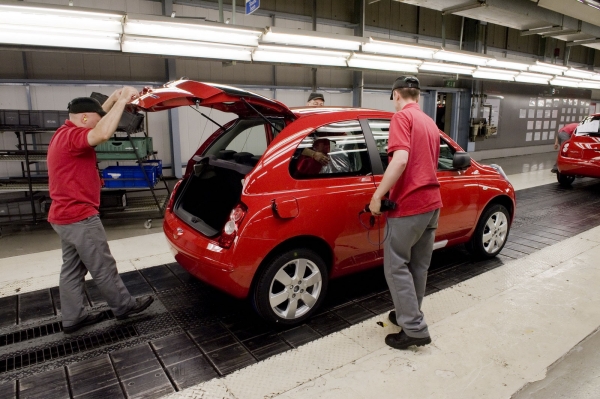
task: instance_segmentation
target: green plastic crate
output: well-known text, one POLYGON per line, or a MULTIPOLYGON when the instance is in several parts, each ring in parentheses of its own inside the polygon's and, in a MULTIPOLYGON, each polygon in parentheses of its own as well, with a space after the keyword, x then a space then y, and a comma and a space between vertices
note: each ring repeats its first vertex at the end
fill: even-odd
MULTIPOLYGON (((137 160, 137 158, 131 143, 128 138, 111 138, 106 142, 99 145, 95 148, 98 160, 137 160)), ((153 153, 153 145, 151 137, 132 137, 132 140, 138 153, 141 158, 145 158, 153 153)))

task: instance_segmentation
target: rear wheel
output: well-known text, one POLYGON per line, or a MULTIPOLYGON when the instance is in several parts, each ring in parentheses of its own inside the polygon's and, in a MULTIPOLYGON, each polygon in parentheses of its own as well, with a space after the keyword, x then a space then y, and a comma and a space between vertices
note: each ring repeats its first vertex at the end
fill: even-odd
POLYGON ((268 321, 284 325, 295 325, 301 323, 315 313, 322 302, 326 292, 328 283, 328 275, 326 265, 319 255, 308 249, 301 248, 284 252, 270 261, 260 274, 256 283, 253 296, 253 305, 261 317, 268 321))
POLYGON ((509 224, 510 216, 508 210, 503 205, 495 204, 486 209, 480 218, 474 233, 471 239, 466 246, 469 251, 478 258, 491 258, 496 256, 502 249, 506 242, 509 232, 509 224))
POLYGON ((570 187, 576 178, 572 176, 567 176, 558 172, 556 174, 558 183, 562 186, 565 187, 570 187))

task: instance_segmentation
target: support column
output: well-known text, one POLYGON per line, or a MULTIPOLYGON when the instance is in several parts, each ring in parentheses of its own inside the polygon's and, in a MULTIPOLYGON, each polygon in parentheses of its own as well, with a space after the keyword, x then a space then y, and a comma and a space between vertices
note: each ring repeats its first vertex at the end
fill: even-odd
MULTIPOLYGON (((317 0, 313 0, 312 7, 312 30, 315 31, 317 30, 317 0)), ((312 77, 312 84, 311 82, 312 91, 315 92, 317 91, 317 68, 313 68, 311 69, 312 77)))
MULTIPOLYGON (((172 175, 177 178, 182 178, 182 167, 181 144, 180 134, 179 113, 177 108, 172 109, 168 110, 168 119, 169 135, 171 150, 171 155, 172 175)), ((176 68, 176 60, 173 58, 166 58, 165 63, 166 77, 168 81, 171 81, 177 79, 176 68)), ((173 0, 162 0, 163 11, 163 15, 170 16, 173 11, 173 0)))
MULTIPOLYGON (((353 71, 353 107, 362 107, 363 97, 364 79, 364 75, 363 71, 353 71)), ((355 0, 355 17, 357 26, 355 28, 354 35, 360 37, 364 37, 365 17, 365 0, 355 0)))

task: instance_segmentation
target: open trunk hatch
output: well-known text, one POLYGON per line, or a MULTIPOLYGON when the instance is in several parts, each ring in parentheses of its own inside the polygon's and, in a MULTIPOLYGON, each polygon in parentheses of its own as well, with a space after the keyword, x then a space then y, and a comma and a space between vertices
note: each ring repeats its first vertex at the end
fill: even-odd
POLYGON ((140 110, 154 112, 184 106, 199 106, 213 108, 223 112, 231 112, 242 117, 257 116, 256 111, 267 116, 278 116, 294 120, 295 116, 285 104, 279 102, 242 89, 229 86, 186 80, 172 81, 159 88, 144 88, 140 97, 131 103, 140 110))

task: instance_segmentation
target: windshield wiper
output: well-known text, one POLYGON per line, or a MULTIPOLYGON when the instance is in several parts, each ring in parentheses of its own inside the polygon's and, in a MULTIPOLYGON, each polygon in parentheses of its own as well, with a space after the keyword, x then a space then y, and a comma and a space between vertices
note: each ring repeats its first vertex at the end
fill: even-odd
POLYGON ((225 129, 222 125, 218 123, 214 120, 202 112, 198 110, 191 106, 189 106, 190 108, 199 113, 207 119, 212 122, 223 130, 225 130, 225 129))
POLYGON ((278 133, 282 130, 276 127, 276 125, 269 120, 254 107, 243 97, 241 97, 242 101, 243 101, 253 110, 264 120, 271 126, 276 133, 278 133))

